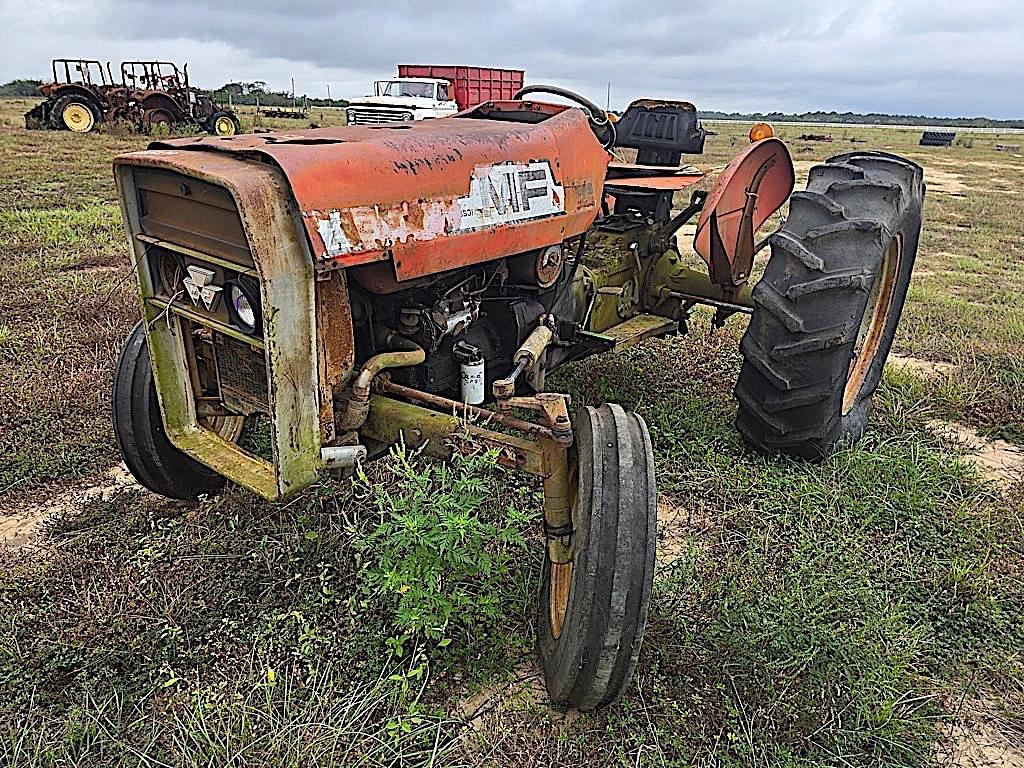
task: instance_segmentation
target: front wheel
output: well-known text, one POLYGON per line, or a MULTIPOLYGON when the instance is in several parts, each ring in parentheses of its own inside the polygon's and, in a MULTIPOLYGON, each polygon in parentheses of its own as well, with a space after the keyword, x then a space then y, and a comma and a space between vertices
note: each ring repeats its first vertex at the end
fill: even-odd
POLYGON ((232 112, 224 111, 213 112, 207 121, 206 125, 208 133, 219 136, 232 136, 240 133, 241 129, 240 123, 238 119, 232 112))
POLYGON ((142 121, 144 129, 148 133, 163 133, 170 134, 175 126, 175 117, 169 110, 162 108, 153 108, 144 110, 142 121))
POLYGON ((586 407, 578 414, 575 425, 578 488, 573 508, 573 562, 554 565, 546 555, 538 613, 538 649, 551 702, 587 711, 611 703, 627 688, 639 653, 651 599, 656 548, 656 504, 653 450, 645 423, 638 415, 626 412, 618 405, 605 405, 599 408, 586 407))
POLYGON ((739 405, 737 426, 746 443, 755 449, 820 460, 838 446, 856 443, 867 427, 872 398, 878 386, 908 292, 920 234, 925 186, 922 169, 910 161, 882 152, 859 152, 836 157, 811 169, 807 190, 792 194, 788 221, 770 239, 772 250, 763 278, 753 289, 754 312, 740 347, 744 360, 735 392, 739 405))
MULTIPOLYGON (((141 322, 135 327, 125 343, 118 361, 113 390, 112 403, 113 426, 117 443, 128 470, 140 484, 157 494, 170 498, 188 500, 219 491, 224 483, 224 478, 174 447, 166 434, 158 401, 144 328, 141 322)), ((235 442, 241 437, 245 417, 232 415, 208 418, 201 422, 203 426, 215 432, 229 442, 235 442)))

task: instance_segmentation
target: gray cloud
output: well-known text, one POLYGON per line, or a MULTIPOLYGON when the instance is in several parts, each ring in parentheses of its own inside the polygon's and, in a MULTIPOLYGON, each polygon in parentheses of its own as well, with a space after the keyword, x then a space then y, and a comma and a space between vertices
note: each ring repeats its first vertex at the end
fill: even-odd
POLYGON ((318 0, 297 4, 267 0, 144 0, 80 2, 0 0, 0 77, 43 75, 52 56, 63 55, 116 59, 154 55, 189 61, 196 79, 210 86, 232 79, 262 79, 282 89, 295 77, 297 91, 322 95, 328 82, 334 95, 361 95, 373 78, 391 74, 398 62, 462 63, 526 68, 528 82, 557 82, 602 100, 609 81, 616 106, 641 95, 686 97, 707 108, 747 111, 826 109, 1020 117, 1024 111, 1020 78, 1024 65, 1024 21, 1011 1, 984 0, 957 5, 924 0, 867 0, 825 3, 820 0, 751 0, 747 2, 606 2, 515 0, 500 5, 454 0, 359 3, 318 0))

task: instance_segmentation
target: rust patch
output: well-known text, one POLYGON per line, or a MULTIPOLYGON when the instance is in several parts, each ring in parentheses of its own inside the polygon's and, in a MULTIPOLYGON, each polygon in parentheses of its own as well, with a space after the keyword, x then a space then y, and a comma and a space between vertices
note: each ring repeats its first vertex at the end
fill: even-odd
POLYGON ((421 204, 410 205, 406 204, 405 211, 408 221, 407 226, 412 230, 421 230, 424 226, 424 210, 421 204))

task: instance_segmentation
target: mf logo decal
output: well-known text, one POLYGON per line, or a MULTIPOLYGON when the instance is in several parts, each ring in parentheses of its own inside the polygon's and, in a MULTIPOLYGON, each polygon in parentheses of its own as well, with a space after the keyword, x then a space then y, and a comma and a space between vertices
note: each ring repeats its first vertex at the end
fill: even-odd
MULTIPOLYGON (((325 249, 321 256, 328 258, 389 248, 396 243, 423 241, 486 228, 545 218, 565 213, 565 188, 555 182, 549 162, 545 160, 522 163, 510 162, 476 166, 471 175, 469 193, 463 197, 399 202, 337 209, 324 213, 314 210, 303 214, 314 218, 325 249)), ((591 185, 589 196, 592 203, 593 190, 591 185)))
POLYGON ((556 184, 548 161, 536 161, 523 164, 513 162, 491 165, 482 165, 475 168, 471 178, 469 194, 458 200, 461 216, 458 230, 469 230, 542 218, 564 213, 564 188, 556 184))
POLYGON ((216 310, 223 288, 212 283, 215 276, 215 271, 196 265, 187 266, 188 275, 183 280, 184 286, 195 306, 203 306, 210 311, 216 310))

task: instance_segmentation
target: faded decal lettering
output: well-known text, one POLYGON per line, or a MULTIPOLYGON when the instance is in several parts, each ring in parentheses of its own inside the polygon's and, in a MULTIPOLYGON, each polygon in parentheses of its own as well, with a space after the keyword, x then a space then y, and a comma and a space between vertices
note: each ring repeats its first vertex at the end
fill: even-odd
POLYGON ((325 247, 327 256, 335 256, 352 253, 353 245, 346 235, 341 225, 341 212, 337 210, 330 212, 328 219, 318 219, 317 226, 325 247))
POLYGON ((565 188, 556 184, 548 160, 525 163, 510 162, 477 166, 471 175, 469 193, 463 197, 361 206, 327 212, 311 211, 304 214, 313 217, 324 247, 322 259, 384 250, 398 243, 429 240, 458 233, 545 218, 565 213, 565 188))
POLYGON ((556 184, 548 161, 535 161, 528 163, 506 163, 476 166, 472 175, 469 194, 457 200, 461 211, 460 231, 464 231, 548 217, 564 213, 564 188, 556 184))

